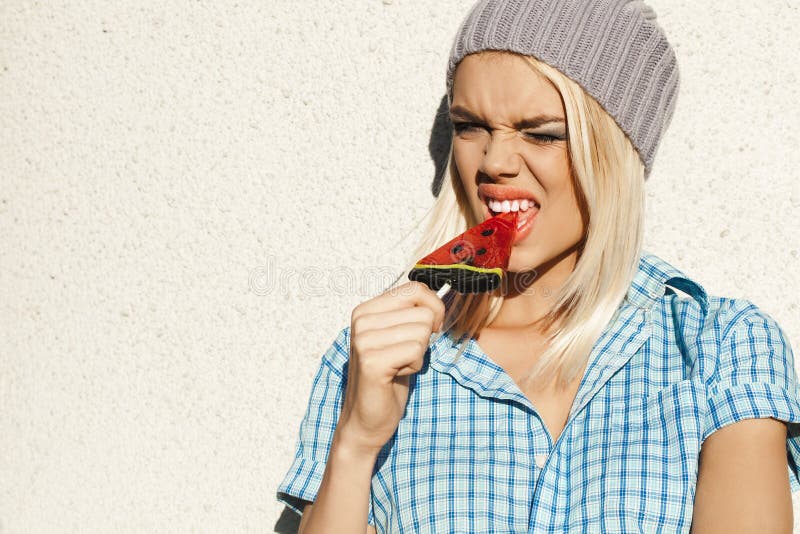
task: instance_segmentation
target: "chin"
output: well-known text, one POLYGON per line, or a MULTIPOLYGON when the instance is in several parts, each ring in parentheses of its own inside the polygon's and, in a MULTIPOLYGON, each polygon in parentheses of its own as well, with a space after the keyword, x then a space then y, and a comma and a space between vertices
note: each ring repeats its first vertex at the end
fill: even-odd
POLYGON ((576 243, 566 248, 558 247, 551 247, 544 250, 536 246, 539 243, 528 243, 526 247, 524 241, 517 244, 513 247, 506 272, 520 273, 540 270, 544 268, 548 269, 560 264, 566 265, 577 259, 577 252, 575 248, 576 243))
POLYGON ((542 263, 541 259, 534 252, 530 251, 521 250, 519 246, 515 246, 512 250, 507 269, 507 272, 516 273, 535 271, 542 263))

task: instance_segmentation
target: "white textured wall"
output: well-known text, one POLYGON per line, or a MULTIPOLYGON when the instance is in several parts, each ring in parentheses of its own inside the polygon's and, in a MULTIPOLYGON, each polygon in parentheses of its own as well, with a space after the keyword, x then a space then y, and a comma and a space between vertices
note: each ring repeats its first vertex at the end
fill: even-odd
MULTIPOLYGON (((281 513, 273 494, 293 454, 297 430, 320 354, 347 321, 352 307, 388 286, 417 235, 414 225, 431 204, 434 167, 428 147, 433 119, 444 90, 444 72, 451 38, 472 0, 294 0, 73 2, 6 0, 0 3, 0 506, 0 532, 271 532, 281 513)), ((706 284, 712 293, 747 297, 773 315, 786 330, 800 359, 800 185, 798 62, 800 14, 796 0, 698 2, 692 0, 651 0, 677 50, 683 80, 676 115, 658 155, 648 187, 647 247, 706 284)))

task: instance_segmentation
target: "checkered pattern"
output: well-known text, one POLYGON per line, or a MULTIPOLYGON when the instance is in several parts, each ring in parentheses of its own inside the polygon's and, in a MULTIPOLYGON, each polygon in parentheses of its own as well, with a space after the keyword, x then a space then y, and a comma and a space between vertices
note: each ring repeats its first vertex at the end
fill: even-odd
MULTIPOLYGON (((689 532, 701 444, 715 430, 742 419, 772 417, 791 423, 787 446, 787 472, 792 492, 800 490, 800 426, 800 395, 791 348, 783 331, 771 317, 747 300, 708 296, 703 288, 657 256, 644 251, 635 278, 623 304, 593 348, 587 369, 563 432, 555 443, 530 401, 500 367, 493 363, 474 340, 468 340, 464 354, 456 361, 457 343, 446 335, 430 345, 424 368, 412 378, 408 406, 396 433, 380 453, 372 481, 369 520, 380 532, 470 533, 633 532, 689 532)), ((298 511, 304 501, 314 501, 324 470, 327 454, 341 405, 347 373, 349 328, 344 328, 324 355, 313 384, 308 410, 301 424, 296 457, 278 490, 278 499, 298 511)))

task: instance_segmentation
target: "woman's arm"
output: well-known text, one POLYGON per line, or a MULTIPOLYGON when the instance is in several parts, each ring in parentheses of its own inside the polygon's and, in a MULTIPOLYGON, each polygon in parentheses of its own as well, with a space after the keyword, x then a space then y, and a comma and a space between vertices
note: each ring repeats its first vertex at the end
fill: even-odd
MULTIPOLYGON (((304 508, 303 513, 298 532, 298 534, 302 532, 313 507, 313 504, 307 504, 304 508)), ((367 525, 367 534, 377 534, 376 528, 372 525, 367 525)))
POLYGON ((344 399, 321 482, 311 512, 303 523, 303 534, 320 532, 367 533, 372 473, 380 450, 396 431, 408 402, 410 376, 421 370, 432 332, 442 330, 445 309, 443 303, 431 289, 419 282, 409 282, 356 306, 352 313, 350 351, 344 399))
POLYGON ((375 533, 375 529, 367 524, 369 508, 370 488, 373 467, 377 458, 377 452, 363 451, 342 443, 335 434, 319 491, 313 505, 306 505, 297 534, 311 534, 319 532, 356 532, 375 533))
MULTIPOLYGON (((313 504, 309 504, 304 507, 303 513, 298 532, 298 534, 302 533, 305 525, 313 507, 313 504)), ((367 534, 377 534, 376 528, 371 525, 367 525, 367 534)))
POLYGON ((301 523, 302 534, 322 532, 367 533, 372 475, 379 452, 396 431, 408 402, 410 376, 421 370, 432 332, 442 330, 445 309, 443 303, 431 289, 419 282, 409 282, 356 306, 351 317, 351 334, 346 386, 344 390, 344 400, 333 435, 324 473, 310 513, 301 523))
POLYGON ((791 534, 793 526, 793 513, 787 466, 787 430, 785 422, 770 418, 742 420, 715 431, 705 441, 700 450, 699 469, 693 514, 692 534, 702 534, 714 532, 737 533, 784 533, 791 534))

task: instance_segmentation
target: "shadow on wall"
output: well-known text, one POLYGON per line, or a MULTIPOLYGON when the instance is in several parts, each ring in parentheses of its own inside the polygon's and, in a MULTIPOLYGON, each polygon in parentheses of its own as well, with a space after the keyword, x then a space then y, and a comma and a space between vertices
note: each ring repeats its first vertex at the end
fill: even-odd
POLYGON ((300 516, 288 507, 285 506, 274 528, 274 532, 281 534, 296 534, 298 530, 300 521, 300 516))
MULTIPOLYGON (((431 184, 431 191, 434 197, 438 197, 444 180, 452 137, 452 130, 448 115, 449 108, 446 94, 444 95, 434 116, 428 147, 430 156, 434 164, 435 171, 433 180, 431 184)), ((288 507, 284 508, 274 527, 274 532, 281 534, 296 534, 300 524, 300 516, 288 507)))
POLYGON ((443 182, 447 164, 452 137, 452 129, 448 114, 449 114, 449 106, 446 94, 441 100, 434 118, 428 147, 430 156, 434 163, 435 167, 435 174, 431 187, 431 191, 434 197, 438 197, 443 182))

